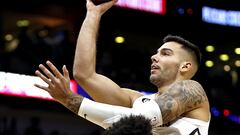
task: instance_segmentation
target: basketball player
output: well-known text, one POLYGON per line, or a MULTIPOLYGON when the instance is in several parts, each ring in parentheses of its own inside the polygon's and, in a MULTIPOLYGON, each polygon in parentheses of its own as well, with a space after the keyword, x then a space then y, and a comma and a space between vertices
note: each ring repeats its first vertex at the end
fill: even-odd
POLYGON ((44 76, 40 71, 36 71, 36 75, 42 78, 48 85, 48 86, 35 85, 49 92, 51 96, 75 113, 105 128, 107 128, 124 116, 128 116, 132 114, 137 115, 143 115, 150 119, 153 127, 162 127, 160 126, 174 127, 178 129, 182 135, 198 134, 207 135, 210 121, 210 111, 209 102, 204 90, 200 83, 191 79, 195 74, 199 67, 201 56, 200 52, 197 46, 179 36, 166 36, 163 40, 163 44, 151 58, 152 62, 151 69, 150 82, 157 86, 158 91, 151 95, 146 96, 139 92, 126 88, 122 88, 107 77, 99 74, 95 72, 96 60, 96 42, 99 25, 102 15, 116 3, 116 0, 104 3, 95 6, 90 0, 87 0, 87 13, 79 34, 75 55, 73 73, 75 79, 87 92, 96 102, 92 101, 81 96, 73 93, 69 90, 68 73, 64 65, 63 70, 64 76, 58 71, 52 63, 48 61, 47 64, 53 72, 53 75, 42 63, 39 67, 45 74, 44 76))

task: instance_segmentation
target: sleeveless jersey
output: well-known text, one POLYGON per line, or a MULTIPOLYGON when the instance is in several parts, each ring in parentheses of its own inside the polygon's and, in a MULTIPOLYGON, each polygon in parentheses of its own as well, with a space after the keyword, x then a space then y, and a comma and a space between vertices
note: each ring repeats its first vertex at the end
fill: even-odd
MULTIPOLYGON (((166 126, 173 127, 177 128, 180 131, 181 135, 208 135, 209 124, 210 122, 210 118, 209 116, 209 121, 207 122, 201 120, 185 117, 179 117, 174 121, 172 122, 168 125, 166 126)), ((135 100, 133 105, 136 106, 141 105, 143 100, 148 100, 146 99, 155 100, 155 94, 150 94, 152 95, 145 95, 140 97, 135 100)), ((156 124, 155 122, 154 126, 162 126, 164 125, 156 124)), ((160 116, 155 116, 158 117, 160 116)), ((159 115, 161 115, 160 113, 159 115)))

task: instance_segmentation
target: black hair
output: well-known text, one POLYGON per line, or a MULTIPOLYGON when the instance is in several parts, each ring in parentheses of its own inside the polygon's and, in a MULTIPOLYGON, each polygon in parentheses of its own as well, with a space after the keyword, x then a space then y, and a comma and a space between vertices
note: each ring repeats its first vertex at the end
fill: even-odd
POLYGON ((200 51, 199 47, 187 40, 179 36, 172 35, 168 35, 164 37, 163 42, 164 43, 174 41, 172 42, 176 42, 184 46, 183 47, 183 48, 192 54, 198 65, 199 66, 200 66, 202 57, 202 55, 200 51))
POLYGON ((137 115, 137 116, 130 115, 130 116, 123 117, 118 121, 114 123, 113 124, 112 126, 105 130, 102 134, 103 135, 152 135, 152 128, 150 120, 145 117, 141 115, 137 115))

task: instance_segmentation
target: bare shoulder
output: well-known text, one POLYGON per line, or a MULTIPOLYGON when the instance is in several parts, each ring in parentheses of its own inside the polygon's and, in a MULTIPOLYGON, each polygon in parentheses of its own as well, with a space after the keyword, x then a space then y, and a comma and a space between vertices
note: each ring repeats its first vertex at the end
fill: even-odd
POLYGON ((186 98, 191 96, 194 97, 201 97, 201 102, 207 101, 207 96, 204 89, 200 83, 194 80, 182 80, 184 81, 179 81, 172 84, 167 92, 170 94, 174 95, 172 96, 177 96, 177 97, 181 96, 186 97, 186 98))
POLYGON ((127 88, 121 88, 121 90, 127 94, 128 95, 129 95, 131 101, 131 105, 133 105, 133 102, 139 97, 143 96, 144 94, 136 90, 131 89, 127 88))
POLYGON ((179 81, 174 83, 164 92, 156 98, 156 101, 161 109, 164 122, 168 122, 183 114, 196 109, 202 108, 208 104, 208 99, 206 94, 202 86, 199 82, 192 80, 182 80, 184 81, 179 81))

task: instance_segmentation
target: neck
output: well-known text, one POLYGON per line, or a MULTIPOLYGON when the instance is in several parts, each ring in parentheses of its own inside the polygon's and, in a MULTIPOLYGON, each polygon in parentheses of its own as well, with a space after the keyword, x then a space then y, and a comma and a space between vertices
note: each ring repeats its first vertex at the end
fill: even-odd
POLYGON ((160 95, 168 89, 170 85, 166 85, 164 86, 158 87, 158 91, 157 94, 160 95))
POLYGON ((181 78, 177 78, 177 79, 171 82, 163 84, 162 85, 158 87, 158 91, 157 94, 159 95, 166 91, 167 90, 168 90, 171 85, 178 81, 185 80, 181 78))

